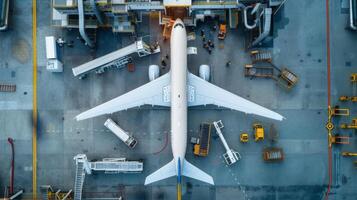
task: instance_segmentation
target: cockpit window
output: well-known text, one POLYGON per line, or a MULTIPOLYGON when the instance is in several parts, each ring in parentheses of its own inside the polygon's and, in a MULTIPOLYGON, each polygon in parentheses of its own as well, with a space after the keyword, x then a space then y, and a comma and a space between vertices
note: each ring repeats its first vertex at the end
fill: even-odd
POLYGON ((178 26, 182 27, 180 28, 184 28, 184 27, 181 23, 177 23, 174 27, 175 28, 178 26))

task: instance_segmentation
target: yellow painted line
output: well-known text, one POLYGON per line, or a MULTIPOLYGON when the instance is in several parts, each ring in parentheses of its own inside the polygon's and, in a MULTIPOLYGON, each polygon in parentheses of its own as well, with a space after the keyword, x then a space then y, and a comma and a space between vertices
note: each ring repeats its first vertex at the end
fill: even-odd
POLYGON ((32 137, 32 156, 33 154, 32 163, 33 172, 32 175, 32 184, 33 196, 33 200, 37 200, 37 117, 38 119, 37 112, 37 35, 36 31, 37 27, 37 4, 36 6, 37 1, 36 0, 32 0, 32 36, 33 68, 33 112, 32 137))
POLYGON ((177 200, 182 200, 182 192, 181 183, 177 183, 177 200))

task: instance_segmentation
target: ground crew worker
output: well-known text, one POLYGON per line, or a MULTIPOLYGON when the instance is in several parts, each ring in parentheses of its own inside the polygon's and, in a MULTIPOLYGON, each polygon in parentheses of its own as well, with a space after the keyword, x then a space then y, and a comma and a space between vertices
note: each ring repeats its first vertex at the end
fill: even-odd
POLYGON ((201 29, 201 35, 202 37, 206 34, 204 34, 204 29, 201 29))
POLYGON ((231 61, 229 61, 226 63, 226 67, 229 67, 231 65, 231 61))
POLYGON ((167 64, 166 63, 163 57, 161 60, 162 69, 163 68, 165 68, 167 64))

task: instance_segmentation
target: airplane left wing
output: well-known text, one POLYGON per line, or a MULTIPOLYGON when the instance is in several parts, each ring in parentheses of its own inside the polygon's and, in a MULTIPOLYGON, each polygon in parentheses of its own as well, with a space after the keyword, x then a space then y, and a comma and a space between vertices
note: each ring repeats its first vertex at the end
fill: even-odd
POLYGON ((243 112, 249 114, 253 114, 281 121, 285 118, 277 113, 261 106, 245 99, 225 90, 214 85, 191 73, 188 74, 189 96, 189 100, 188 105, 191 106, 207 105, 211 104, 243 112))
POLYGON ((109 101, 93 108, 80 114, 75 117, 77 121, 95 117, 106 114, 110 114, 119 111, 143 105, 151 105, 166 106, 170 106, 169 98, 164 99, 165 88, 169 88, 170 82, 170 73, 168 73, 154 80, 131 91, 109 101))

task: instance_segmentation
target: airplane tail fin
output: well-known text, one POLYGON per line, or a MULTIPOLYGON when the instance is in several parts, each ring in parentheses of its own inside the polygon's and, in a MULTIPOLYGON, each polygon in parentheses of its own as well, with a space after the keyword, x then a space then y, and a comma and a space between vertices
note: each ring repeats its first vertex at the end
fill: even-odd
POLYGON ((212 177, 206 173, 190 163, 185 159, 183 165, 182 175, 188 177, 204 182, 208 183, 212 185, 214 185, 214 182, 212 177))
POLYGON ((155 182, 168 178, 174 176, 176 176, 175 162, 174 159, 173 160, 157 170, 148 176, 146 177, 144 185, 147 185, 152 183, 155 182))

